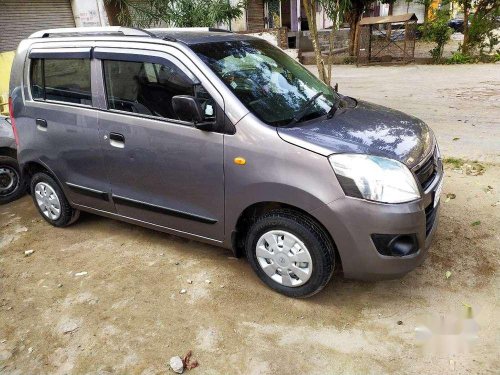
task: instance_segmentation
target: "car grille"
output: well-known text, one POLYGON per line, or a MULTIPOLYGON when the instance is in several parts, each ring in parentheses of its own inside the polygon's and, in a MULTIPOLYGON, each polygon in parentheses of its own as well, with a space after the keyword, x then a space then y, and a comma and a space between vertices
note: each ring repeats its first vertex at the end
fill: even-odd
POLYGON ((433 227, 436 217, 437 213, 437 209, 439 205, 439 204, 434 207, 434 202, 433 202, 425 209, 426 223, 426 237, 429 235, 433 227))
POLYGON ((429 187, 437 173, 436 152, 435 150, 431 157, 430 156, 426 162, 414 171, 424 191, 429 187))

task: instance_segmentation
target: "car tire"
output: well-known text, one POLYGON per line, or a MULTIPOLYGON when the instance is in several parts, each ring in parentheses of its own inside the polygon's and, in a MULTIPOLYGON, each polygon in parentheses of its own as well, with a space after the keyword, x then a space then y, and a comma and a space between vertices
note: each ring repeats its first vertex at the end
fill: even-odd
POLYGON ((253 269, 262 281, 272 289, 289 297, 302 298, 311 296, 322 290, 327 284, 331 278, 335 267, 335 252, 334 245, 323 229, 314 220, 302 213, 290 210, 274 210, 258 218, 249 229, 245 244, 246 255, 253 269))
POLYGON ((8 156, 0 156, 0 204, 5 204, 13 201, 23 196, 26 192, 26 184, 19 169, 19 166, 16 159, 8 156))
POLYGON ((32 177, 30 185, 32 198, 36 207, 41 215, 47 222, 56 227, 65 227, 75 222, 79 218, 80 211, 72 208, 59 185, 53 177, 43 172, 39 172, 32 177))

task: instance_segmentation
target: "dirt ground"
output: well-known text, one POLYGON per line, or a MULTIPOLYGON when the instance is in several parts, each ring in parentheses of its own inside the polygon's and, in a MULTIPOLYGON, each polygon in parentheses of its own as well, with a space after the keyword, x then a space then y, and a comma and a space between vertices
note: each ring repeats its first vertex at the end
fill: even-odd
POLYGON ((294 300, 274 293, 260 282, 244 259, 234 259, 228 251, 135 226, 91 215, 83 215, 75 225, 64 229, 51 228, 36 211, 29 196, 0 208, 0 373, 15 374, 116 374, 170 374, 168 358, 192 350, 201 365, 188 374, 381 374, 385 373, 402 374, 440 373, 447 374, 494 374, 500 369, 498 323, 500 195, 499 124, 500 113, 498 65, 477 65, 453 70, 431 71, 428 67, 364 68, 342 67, 336 73, 342 92, 397 108, 421 117, 435 129, 445 156, 480 160, 484 170, 476 176, 465 173, 460 161, 448 165, 441 204, 440 225, 426 262, 402 279, 370 283, 345 280, 339 274, 319 295, 303 300, 294 300), (470 305, 480 329, 470 353, 452 356, 424 354, 414 332, 426 317, 435 314, 449 316, 464 308, 464 304, 470 305), (26 250, 35 250, 30 256, 23 255, 26 250))

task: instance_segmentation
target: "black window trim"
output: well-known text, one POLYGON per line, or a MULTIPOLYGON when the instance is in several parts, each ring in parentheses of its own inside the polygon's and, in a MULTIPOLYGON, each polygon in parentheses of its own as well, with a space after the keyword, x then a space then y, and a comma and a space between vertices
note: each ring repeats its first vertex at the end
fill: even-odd
POLYGON ((69 48, 64 48, 42 49, 34 48, 29 52, 28 57, 30 60, 28 72, 28 83, 29 93, 33 102, 48 103, 90 109, 98 109, 94 106, 94 102, 92 90, 92 58, 91 54, 92 48, 88 47, 80 48, 71 47, 69 48), (89 59, 91 94, 91 100, 92 104, 84 104, 61 101, 50 99, 46 99, 45 80, 45 59, 89 59), (42 63, 42 70, 43 98, 34 98, 32 90, 32 83, 33 63, 32 59, 40 59, 42 63))
POLYGON ((41 59, 91 59, 92 47, 69 47, 67 48, 33 48, 29 53, 29 58, 32 59, 36 58, 41 59))

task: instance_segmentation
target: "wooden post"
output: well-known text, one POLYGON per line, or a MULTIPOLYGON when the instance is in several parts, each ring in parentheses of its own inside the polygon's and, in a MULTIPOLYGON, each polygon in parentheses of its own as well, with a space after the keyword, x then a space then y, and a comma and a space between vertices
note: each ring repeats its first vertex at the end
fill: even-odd
POLYGON ((369 37, 368 54, 368 63, 372 62, 371 61, 371 57, 372 43, 372 35, 373 25, 369 25, 369 37))
POLYGON ((405 34, 404 43, 403 54, 404 52, 403 59, 403 63, 407 62, 406 61, 406 49, 407 45, 408 31, 408 21, 406 21, 405 24, 405 34))
POLYGON ((415 53, 416 41, 416 33, 418 25, 417 26, 417 21, 415 21, 413 22, 414 26, 413 40, 412 47, 413 45, 412 52, 412 60, 415 61, 415 56, 414 58, 415 53))
POLYGON ((360 60, 359 53, 359 43, 361 28, 358 21, 357 23, 356 21, 355 32, 354 49, 355 54, 357 57, 357 66, 359 63, 359 58, 360 60))

